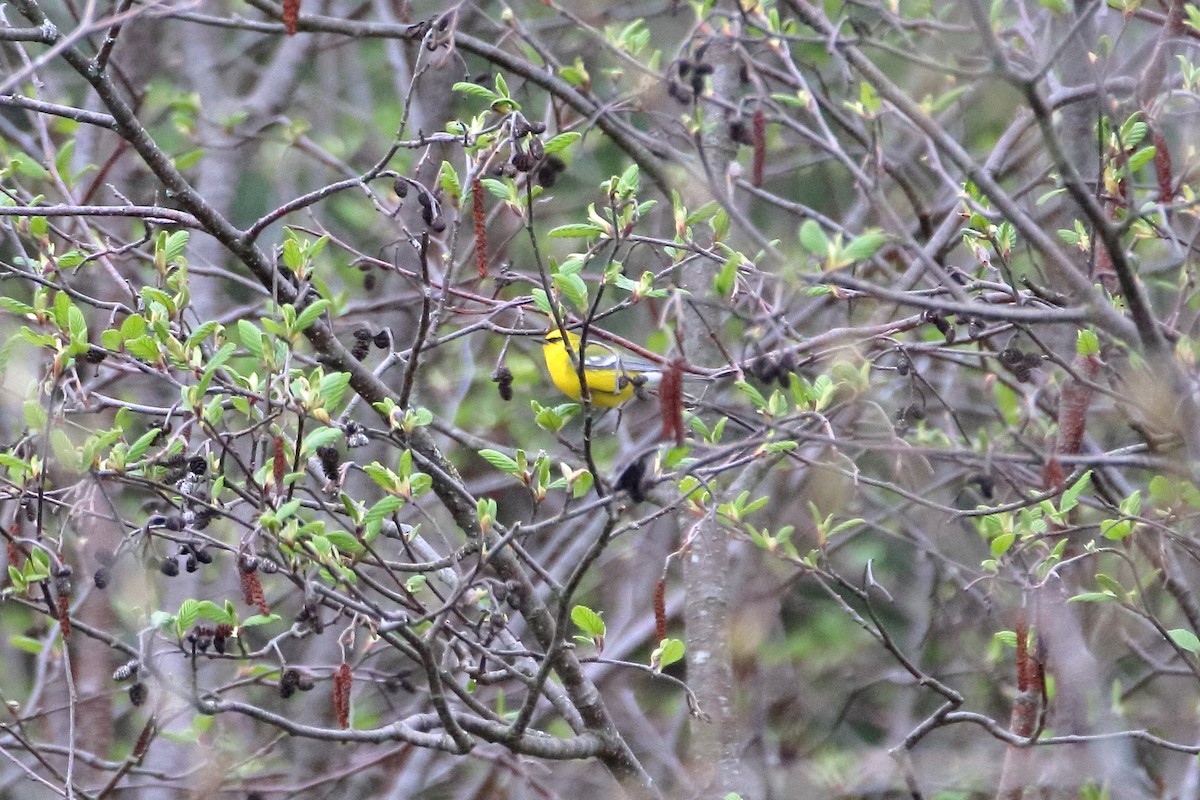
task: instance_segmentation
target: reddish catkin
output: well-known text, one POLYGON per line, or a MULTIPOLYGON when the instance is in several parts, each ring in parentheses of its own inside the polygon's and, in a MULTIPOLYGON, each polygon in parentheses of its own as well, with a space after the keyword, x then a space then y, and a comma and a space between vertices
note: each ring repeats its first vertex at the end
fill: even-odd
POLYGON ((752 117, 752 129, 751 133, 753 152, 752 182, 755 187, 762 187, 766 155, 766 127, 765 114, 760 110, 756 110, 752 117))
POLYGON ((1031 666, 1028 651, 1028 632, 1024 610, 1018 610, 1018 615, 1015 627, 1016 643, 1016 659, 1018 690, 1024 692, 1031 688, 1032 682, 1031 666))
POLYGON ((248 605, 257 606, 261 614, 270 615, 270 607, 266 601, 261 582, 256 572, 247 570, 240 570, 240 581, 244 602, 248 605))
POLYGON ((273 440, 273 475, 275 491, 281 495, 283 491, 283 486, 286 475, 287 461, 283 437, 276 435, 273 440))
POLYGON ((1074 377, 1069 377, 1061 390, 1058 413, 1059 433, 1056 451, 1057 455, 1073 455, 1081 452, 1086 425, 1086 415, 1094 394, 1094 382, 1100 371, 1100 361, 1095 355, 1077 356, 1072 365, 1075 372, 1085 380, 1078 380, 1074 377))
POLYGON ((301 5, 300 0, 283 0, 282 20, 284 25, 286 34, 289 36, 295 35, 298 29, 297 24, 301 5))
POLYGON ((665 596, 665 577, 660 577, 656 583, 654 593, 654 609, 655 621, 656 641, 660 642, 667 637, 667 626, 665 596))
POLYGON ((7 565, 20 570, 23 565, 23 561, 20 551, 15 542, 10 539, 6 539, 6 543, 7 565))
POLYGON ((70 637, 72 630, 72 626, 69 614, 69 597, 65 594, 60 593, 57 597, 57 615, 64 641, 70 637))
POLYGON ((1174 198, 1171 157, 1167 141, 1157 130, 1152 136, 1155 149, 1154 163, 1160 202, 1167 203, 1174 198))
POLYGON ((486 278, 488 274, 488 255, 484 201, 485 191, 480 178, 474 177, 471 184, 473 221, 474 225, 475 250, 478 276, 481 279, 486 278))
POLYGON ((350 704, 350 695, 352 683, 352 674, 349 665, 343 662, 335 673, 333 680, 333 706, 339 727, 346 730, 349 726, 350 704))
POLYGON ((1065 482, 1065 475, 1061 463, 1057 458, 1053 456, 1046 461, 1043 467, 1042 474, 1042 485, 1044 489, 1051 489, 1062 488, 1065 482))
POLYGON ((682 396, 683 376, 682 363, 677 359, 671 362, 664 371, 659 388, 659 400, 662 425, 661 436, 664 440, 673 439, 678 447, 684 444, 683 405, 682 396))

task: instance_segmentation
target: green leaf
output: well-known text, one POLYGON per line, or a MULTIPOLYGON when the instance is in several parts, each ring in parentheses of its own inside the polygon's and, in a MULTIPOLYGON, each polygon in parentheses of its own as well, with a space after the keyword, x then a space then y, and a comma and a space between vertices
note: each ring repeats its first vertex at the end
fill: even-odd
POLYGON ((183 601, 178 612, 175 616, 175 627, 177 633, 181 639, 195 624, 199 616, 199 601, 190 598, 183 601))
POLYGON ((583 605, 575 605, 571 611, 571 619, 573 623, 589 636, 594 638, 604 636, 606 631, 606 627, 600 614, 583 605))
POLYGON ((589 238, 603 234, 606 231, 601 226, 591 223, 579 223, 575 224, 568 224, 556 227, 548 233, 549 238, 589 238))
POLYGON ((351 378, 350 373, 342 372, 337 372, 325 376, 321 379, 318 393, 326 408, 332 408, 337 406, 349 384, 351 378))
POLYGON ((1059 507, 1060 513, 1065 514, 1074 509, 1078 504, 1078 498, 1082 492, 1086 490, 1090 484, 1092 472, 1090 469, 1082 475, 1073 485, 1064 492, 1059 507))
POLYGON ((747 397, 754 406, 759 409, 765 409, 768 404, 767 400, 763 396, 756 388, 744 381, 736 381, 735 386, 743 395, 747 397))
POLYGON ((1129 157, 1128 164, 1128 170, 1132 173, 1138 171, 1155 157, 1157 149, 1153 146, 1148 146, 1139 150, 1129 157))
POLYGON ((304 308, 297 318, 294 328, 295 331, 300 332, 304 331, 318 320, 322 313, 331 305, 331 301, 326 298, 320 298, 304 308))
POLYGON ((475 83, 467 82, 457 82, 452 86, 452 90, 469 96, 486 100, 490 104, 501 98, 495 92, 488 88, 475 83))
POLYGON ((315 452, 319 448, 338 440, 343 434, 340 429, 332 427, 321 427, 310 432, 305 438, 302 444, 301 451, 301 455, 308 455, 315 452))
POLYGON ((81 456, 81 451, 61 428, 55 427, 50 431, 50 439, 53 452, 59 466, 68 471, 77 474, 83 471, 83 466, 81 456))
POLYGON ((1195 633, 1189 630, 1181 628, 1177 628, 1166 631, 1170 638, 1178 647, 1191 653, 1195 653, 1200 652, 1200 640, 1195 633))
POLYGON ((1077 332, 1076 349, 1076 353, 1081 356, 1086 357, 1100 354, 1100 344, 1097 334, 1092 330, 1088 329, 1084 329, 1077 332))
POLYGON ((521 471, 516 461, 512 458, 498 451, 490 449, 484 449, 479 451, 479 455, 486 461, 494 467, 507 474, 514 475, 518 475, 521 471))
POLYGON ((815 220, 809 219, 802 224, 799 233, 800 241, 805 250, 814 255, 823 258, 828 255, 830 248, 830 243, 822 228, 815 220))
POLYGON ((0 296, 0 308, 14 314, 23 316, 28 315, 33 315, 35 312, 34 308, 12 298, 5 296, 0 296))
POLYGON ((456 171, 450 162, 444 160, 441 165, 439 176, 439 182, 444 192, 456 201, 462 196, 461 181, 456 171))
POLYGON ((1007 532, 1001 534, 993 539, 990 544, 990 550, 994 558, 998 558, 1004 554, 1010 549, 1016 538, 1015 532, 1007 532))
POLYGON ((568 132, 560 133, 544 143, 543 148, 546 155, 553 154, 568 148, 583 137, 580 133, 573 131, 568 132))
POLYGON ((1103 592, 1085 592, 1073 596, 1068 599, 1068 602, 1090 602, 1094 603, 1103 602, 1111 602, 1117 599, 1111 594, 1103 592))
POLYGON ((237 621, 235 616, 227 609, 209 600, 203 600, 196 603, 195 612, 197 616, 222 624, 235 624, 237 621))
POLYGON ((574 306, 582 311, 588 307, 588 293, 586 284, 581 276, 577 274, 564 274, 560 273, 554 275, 552 279, 554 284, 570 301, 574 306))
POLYGON ((190 233, 184 229, 170 233, 166 237, 163 248, 163 254, 167 263, 177 262, 180 258, 189 241, 190 233))
POLYGON ((162 435, 162 431, 157 428, 153 428, 147 431, 134 442, 126 456, 128 463, 134 463, 140 460, 155 439, 162 435))
POLYGON ((231 342, 226 342, 209 360, 204 372, 197 384, 200 394, 206 392, 216 371, 221 368, 224 364, 233 354, 236 350, 236 345, 231 342))
POLYGON ((195 346, 214 333, 221 325, 215 321, 210 320, 203 323, 195 329, 187 338, 184 343, 186 348, 190 349, 195 346))
POLYGON ((180 171, 185 171, 199 162, 205 154, 205 150, 201 148, 197 148, 186 152, 174 157, 175 168, 180 171))
MULTIPOLYGON (((44 643, 38 639, 29 636, 19 635, 15 635, 9 638, 9 643, 14 649, 34 655, 39 655, 42 651, 44 647, 44 643)), ((10 566, 10 570, 14 569, 10 566)))
POLYGON ((383 521, 382 520, 401 508, 407 502, 402 498, 394 495, 390 495, 383 498, 379 501, 364 515, 363 520, 364 527, 383 521))
POLYGON ((888 235, 879 230, 870 229, 854 239, 842 251, 844 258, 850 261, 860 261, 872 257, 888 240, 888 235))
POLYGON ((668 638, 662 640, 659 647, 655 649, 651 656, 651 666, 657 672, 661 672, 666 667, 682 659, 685 653, 685 646, 683 642, 677 639, 668 638))
POLYGON ((326 537, 341 553, 356 554, 363 553, 365 549, 361 541, 346 531, 334 531, 327 534, 326 537))

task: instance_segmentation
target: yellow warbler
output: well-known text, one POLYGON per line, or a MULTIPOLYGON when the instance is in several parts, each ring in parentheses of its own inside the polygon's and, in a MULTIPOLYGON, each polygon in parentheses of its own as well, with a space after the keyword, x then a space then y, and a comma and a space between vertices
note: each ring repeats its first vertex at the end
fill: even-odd
POLYGON ((621 353, 607 345, 589 342, 584 354, 579 353, 580 337, 569 330, 566 335, 571 347, 569 351, 559 330, 553 328, 543 339, 543 354, 547 369, 555 386, 565 394, 575 400, 580 400, 582 396, 577 359, 582 357, 587 388, 593 405, 608 408, 620 406, 632 398, 638 385, 658 385, 662 377, 662 366, 653 362, 621 353))

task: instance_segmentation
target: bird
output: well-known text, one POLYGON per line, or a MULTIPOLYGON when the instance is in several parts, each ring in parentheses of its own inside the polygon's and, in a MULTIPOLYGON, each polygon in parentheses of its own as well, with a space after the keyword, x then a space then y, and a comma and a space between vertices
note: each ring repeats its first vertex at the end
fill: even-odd
MULTIPOLYGON (((591 404, 605 408, 616 408, 630 400, 640 386, 658 386, 663 376, 663 367, 651 361, 622 353, 607 345, 589 342, 583 355, 583 369, 591 404)), ((561 392, 574 400, 582 400, 582 393, 577 360, 580 356, 580 335, 570 331, 565 331, 570 351, 563 339, 563 331, 552 329, 543 338, 543 357, 552 382, 561 392)))

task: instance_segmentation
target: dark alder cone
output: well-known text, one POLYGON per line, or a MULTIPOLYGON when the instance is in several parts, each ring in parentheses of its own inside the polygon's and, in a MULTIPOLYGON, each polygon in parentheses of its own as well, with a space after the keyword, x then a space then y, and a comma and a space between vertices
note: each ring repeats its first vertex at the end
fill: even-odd
POLYGON ((536 180, 538 184, 546 188, 552 188, 556 182, 560 174, 566 170, 566 163, 552 153, 542 160, 537 170, 536 180))
POLYGON ((643 502, 647 499, 645 482, 646 466, 646 458, 640 458, 635 460, 622 470, 615 483, 615 490, 627 492, 632 500, 638 503, 643 502))
POLYGON ((372 340, 374 345, 379 349, 386 349, 391 345, 390 335, 386 329, 375 334, 372 340))
POLYGON ((926 321, 933 325, 946 337, 947 341, 951 341, 953 336, 953 328, 947 320, 939 313, 930 311, 926 311, 923 316, 926 321))
POLYGON ((208 469, 208 463, 206 458, 201 455, 196 455, 189 458, 187 462, 188 471, 195 475, 205 475, 208 469))
POLYGON ((744 120, 740 118, 735 118, 730 122, 729 129, 730 138, 734 143, 747 146, 753 145, 753 141, 750 135, 744 120))
POLYGON ((995 481, 991 476, 981 473, 971 476, 969 483, 975 484, 978 488, 982 497, 987 501, 991 501, 994 497, 995 481))
POLYGON ((106 567, 99 567, 93 575, 93 582, 97 589, 105 590, 111 581, 111 571, 106 567))
POLYGON ((148 691, 146 687, 143 683, 139 682, 131 685, 128 691, 129 699, 134 706, 139 707, 144 704, 148 696, 148 691))
POLYGON ((295 694, 299 687, 301 677, 299 671, 293 668, 284 670, 279 685, 279 690, 280 696, 284 699, 288 699, 295 694))
POLYGON ((84 360, 89 363, 93 364, 97 364, 105 360, 108 354, 105 350, 93 346, 88 349, 84 355, 84 360))
POLYGON ((529 171, 536 165, 536 159, 529 153, 522 151, 516 151, 511 158, 511 162, 516 171, 524 173, 529 171))
POLYGON ((432 220, 429 224, 430 230, 436 233, 440 233, 444 232, 447 226, 443 217, 439 215, 432 219, 432 220))
POLYGON ((207 507, 200 507, 195 510, 192 523, 192 527, 197 530, 202 530, 208 527, 211 521, 216 517, 218 512, 214 509, 207 507))
POLYGON ((536 135, 540 135, 546 131, 546 124, 540 121, 529 121, 528 125, 530 132, 536 135))
POLYGON ((498 384, 498 391, 501 398, 505 401, 511 401, 514 395, 513 390, 513 383, 514 377, 510 369, 502 365, 495 370, 491 376, 491 380, 498 384))
POLYGON ((1003 350, 999 355, 999 359, 1002 365, 1011 368, 1023 363, 1025 354, 1018 348, 1010 347, 1003 350))
POLYGON ((332 445, 324 445, 317 448, 316 454, 321 465, 323 474, 329 481, 337 480, 340 457, 337 448, 332 445))
POLYGON ((351 350, 351 355, 355 360, 360 362, 364 360, 369 353, 370 347, 370 340, 356 340, 356 341, 351 350))
POLYGON ((214 560, 211 552, 208 547, 200 547, 194 549, 194 555, 199 562, 205 564, 211 564, 214 560))
POLYGON ((347 447, 356 448, 368 445, 370 440, 367 434, 365 427, 359 423, 352 420, 345 423, 343 428, 346 438, 347 447))
POLYGON ((767 384, 774 382, 778 377, 780 373, 780 368, 778 356, 774 353, 767 353, 755 360, 751 368, 752 374, 761 382, 767 384))
POLYGON ((365 272, 363 275, 363 286, 366 291, 370 292, 375 289, 377 280, 376 275, 372 272, 365 272))
POLYGON ((149 428, 157 430, 157 432, 151 441, 151 446, 159 444, 164 436, 172 432, 173 428, 167 421, 150 424, 149 428))
POLYGON ((55 585, 56 592, 61 595, 70 595, 73 591, 73 580, 72 582, 73 570, 69 565, 64 564, 54 571, 55 585))
POLYGON ((160 565, 159 569, 161 573, 169 577, 176 577, 179 573, 179 567, 177 561, 173 558, 168 557, 163 559, 160 565))

